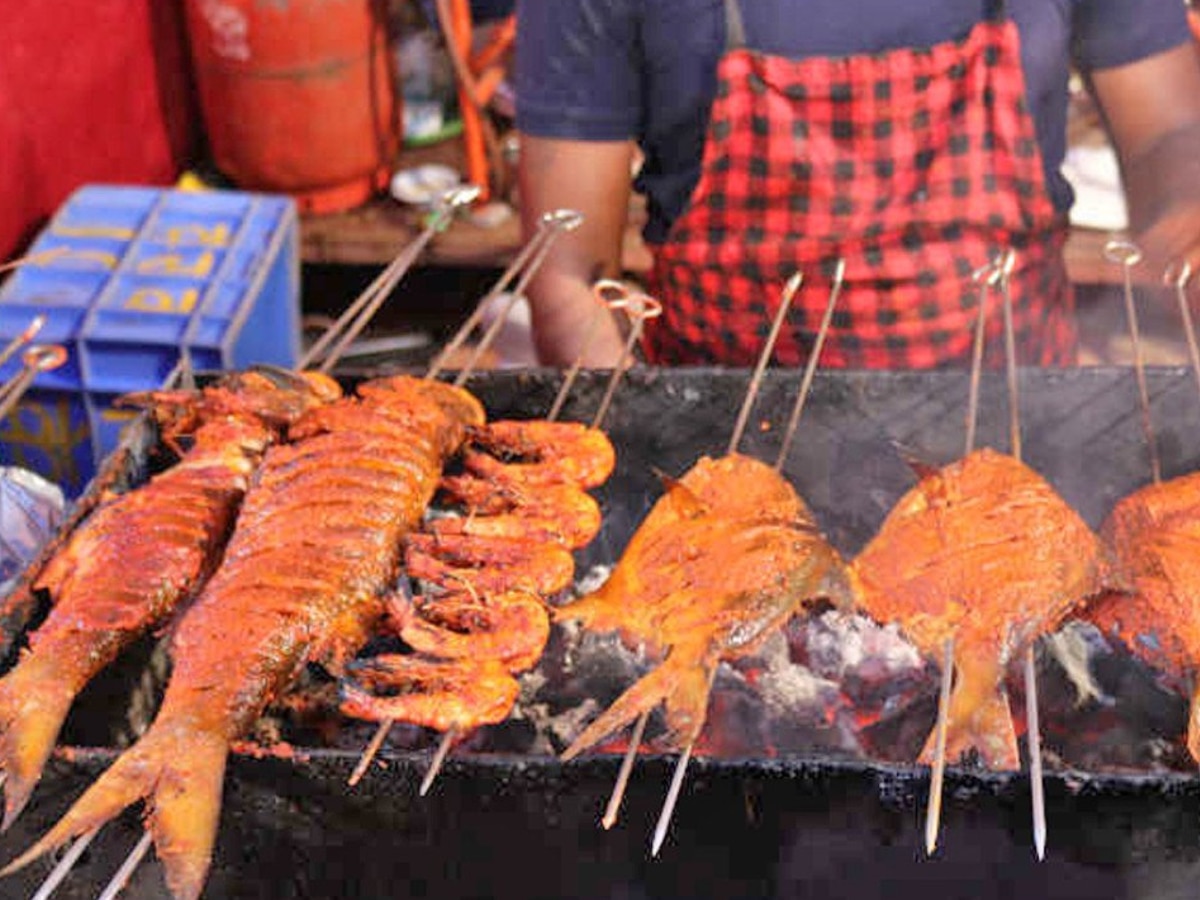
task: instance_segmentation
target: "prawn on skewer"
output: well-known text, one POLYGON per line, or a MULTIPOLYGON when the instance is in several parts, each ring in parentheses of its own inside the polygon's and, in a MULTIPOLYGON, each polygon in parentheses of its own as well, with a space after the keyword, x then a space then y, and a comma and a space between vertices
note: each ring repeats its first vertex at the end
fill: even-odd
MULTIPOLYGON (((453 743, 463 734, 508 717, 519 694, 517 676, 539 660, 550 634, 550 618, 543 601, 569 587, 575 571, 571 552, 588 544, 601 528, 600 508, 585 490, 605 482, 615 465, 615 451, 600 428, 624 366, 617 366, 591 425, 544 420, 495 422, 469 430, 461 474, 442 477, 441 497, 455 508, 452 514, 430 518, 424 534, 410 536, 406 550, 407 574, 428 586, 417 602, 399 596, 392 600, 394 631, 414 652, 355 662, 342 683, 343 713, 381 723, 347 782, 353 786, 361 778, 396 720, 441 731, 443 736, 419 791, 425 795, 453 743), (473 703, 453 694, 462 686, 471 686, 473 703)), ((623 292, 613 300, 604 298, 604 282, 596 285, 597 317, 606 309, 625 309, 634 318, 624 355, 629 357, 644 320, 662 311, 650 298, 623 292)), ((550 414, 554 420, 576 377, 582 357, 564 379, 550 414)))

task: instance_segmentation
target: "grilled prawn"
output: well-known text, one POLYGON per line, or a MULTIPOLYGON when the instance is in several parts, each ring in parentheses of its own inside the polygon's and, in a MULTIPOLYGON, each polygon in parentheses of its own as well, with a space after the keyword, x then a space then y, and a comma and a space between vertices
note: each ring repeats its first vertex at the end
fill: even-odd
POLYGON ((461 511, 429 520, 426 533, 409 536, 404 559, 408 575, 427 586, 422 597, 392 599, 392 629, 412 651, 353 661, 342 684, 342 712, 359 719, 401 721, 459 734, 506 719, 519 693, 516 675, 536 665, 549 638, 550 620, 543 600, 569 587, 575 573, 571 550, 585 546, 600 529, 600 506, 583 488, 601 483, 612 470, 615 454, 603 433, 574 423, 500 421, 472 431, 463 474, 443 477, 440 496, 461 511))
POLYGON ((199 896, 210 864, 219 811, 224 768, 230 742, 241 736, 308 661, 327 653, 339 658, 383 611, 381 598, 396 574, 403 535, 417 526, 436 488, 443 461, 460 446, 466 426, 482 424, 483 410, 467 392, 437 383, 398 377, 360 385, 358 398, 338 400, 303 417, 289 430, 293 443, 268 449, 256 482, 248 492, 222 564, 179 623, 169 644, 174 667, 159 713, 147 732, 109 768, 43 838, 9 867, 17 868, 84 831, 97 827, 140 798, 148 799, 148 825, 174 897, 186 900, 199 896))

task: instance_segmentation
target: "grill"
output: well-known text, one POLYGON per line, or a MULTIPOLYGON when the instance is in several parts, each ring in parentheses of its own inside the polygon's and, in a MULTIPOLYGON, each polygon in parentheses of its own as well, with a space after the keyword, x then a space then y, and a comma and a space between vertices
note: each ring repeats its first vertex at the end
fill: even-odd
MULTIPOLYGON (((397 742, 355 790, 344 786, 368 730, 347 727, 333 748, 297 748, 287 755, 234 755, 229 766, 219 840, 205 898, 449 897, 876 897, 923 887, 946 897, 1189 897, 1200 869, 1200 782, 1188 773, 1177 746, 1186 704, 1125 653, 1101 655, 1095 669, 1113 704, 1080 707, 1056 662, 1041 654, 1046 750, 1061 763, 1047 775, 1048 861, 1036 864, 1031 847, 1028 778, 952 767, 947 776, 941 850, 933 861, 920 858, 926 770, 896 762, 872 762, 833 740, 804 746, 810 731, 748 749, 712 739, 708 749, 728 755, 694 761, 662 856, 651 861, 647 843, 675 758, 650 755, 636 767, 620 824, 606 833, 597 824, 620 760, 611 755, 561 765, 512 724, 488 731, 451 757, 428 798, 416 797, 427 759, 428 737, 398 730, 397 742)), ((914 478, 896 445, 940 464, 961 454, 967 373, 871 373, 819 373, 786 471, 833 542, 847 556, 859 550, 914 478)), ((747 382, 747 373, 715 370, 638 370, 622 383, 605 427, 618 450, 618 471, 598 493, 605 513, 604 530, 580 558, 580 570, 613 562, 661 490, 655 469, 678 475, 700 455, 722 453, 747 382)), ((1022 372, 1024 455, 1094 527, 1119 497, 1149 481, 1149 465, 1131 372, 1117 368, 1022 372)), ((1200 402, 1190 370, 1154 369, 1147 375, 1165 476, 1200 466, 1200 402)), ((107 749, 65 752, 51 765, 27 812, 0 841, 0 858, 8 859, 44 831, 115 755, 107 749)), ((146 680, 147 647, 88 691, 69 724, 69 742, 102 745, 122 738, 112 699, 146 680)), ((555 372, 525 372, 478 375, 470 384, 494 418, 538 416, 548 409, 558 382, 555 372)), ((907 685, 903 715, 875 726, 872 756, 902 760, 932 722, 934 685, 929 667, 917 667, 907 685)), ((98 837, 56 897, 93 897, 141 833, 137 813, 127 813, 98 837)), ((794 372, 770 371, 741 450, 772 460, 799 379, 794 372)), ((1003 379, 987 372, 982 386, 979 443, 1006 448, 1007 413, 1003 379)), ((605 379, 593 373, 583 378, 563 417, 586 420, 598 405, 605 379)), ((46 861, 0 883, 0 896, 28 896, 49 869, 46 861)), ((165 897, 158 867, 143 865, 124 896, 165 897)), ((116 473, 134 478, 154 436, 135 432, 116 473)), ((713 712, 710 731, 727 732, 751 713, 733 703, 713 712)), ((548 668, 542 698, 558 689, 548 668)), ((804 636, 793 628, 793 650, 804 636)))

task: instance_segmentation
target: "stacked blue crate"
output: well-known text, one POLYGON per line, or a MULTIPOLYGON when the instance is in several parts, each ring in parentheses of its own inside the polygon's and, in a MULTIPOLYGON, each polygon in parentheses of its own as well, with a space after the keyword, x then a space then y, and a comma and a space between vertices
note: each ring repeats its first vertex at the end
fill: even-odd
MULTIPOLYGON (((68 349, 68 362, 60 369, 40 376, 18 411, 0 426, 0 460, 35 469, 76 494, 116 443, 121 429, 134 414, 112 404, 121 393, 158 388, 176 367, 185 348, 198 370, 235 370, 258 362, 294 367, 300 348, 298 229, 294 204, 288 198, 239 192, 192 192, 94 184, 80 189, 67 200, 29 250, 30 260, 0 288, 0 345, 20 333, 39 312, 47 317, 37 341, 59 343, 68 349)), ((19 359, 0 369, 0 380, 16 374, 19 359)))

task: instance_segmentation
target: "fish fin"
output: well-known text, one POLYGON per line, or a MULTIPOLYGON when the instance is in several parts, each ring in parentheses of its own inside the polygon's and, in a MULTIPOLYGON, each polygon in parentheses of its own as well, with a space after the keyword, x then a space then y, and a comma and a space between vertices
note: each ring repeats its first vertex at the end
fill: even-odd
POLYGON ((632 685, 606 710, 582 731, 561 756, 562 760, 569 761, 632 721, 643 712, 653 709, 657 704, 675 691, 680 677, 680 666, 671 664, 668 659, 632 685))
POLYGON ((75 691, 61 680, 46 676, 39 665, 29 669, 19 664, 0 684, 0 767, 4 772, 4 815, 0 831, 7 831, 26 805, 56 744, 59 733, 75 697, 75 691))
POLYGON ((112 819, 127 807, 150 793, 161 766, 142 741, 115 761, 85 792, 54 826, 27 850, 0 871, 0 876, 8 875, 24 867, 37 858, 63 845, 71 839, 99 827, 112 819))
POLYGON ((196 900, 202 892, 210 866, 218 828, 228 744, 219 737, 208 735, 192 735, 186 741, 186 756, 182 753, 167 761, 161 770, 151 797, 148 824, 154 842, 156 854, 164 869, 166 882, 175 900, 196 900))
POLYGON ((938 473, 940 466, 915 449, 896 440, 889 441, 893 449, 909 467, 919 479, 923 480, 938 473))
POLYGON ((1194 760, 1200 762, 1200 686, 1199 684, 1191 696, 1186 742, 1189 751, 1194 760))
MULTIPOLYGON (((1009 701, 1002 679, 977 679, 958 665, 956 682, 952 691, 946 725, 946 761, 954 764, 966 753, 972 750, 976 751, 984 765, 989 769, 1010 771, 1019 769, 1019 756, 1009 701)), ((936 725, 919 759, 920 763, 931 764, 935 755, 936 725)))
POLYGON ((674 665, 675 682, 665 698, 665 715, 667 730, 665 744, 677 749, 693 744, 699 736, 706 721, 711 689, 710 677, 719 662, 715 654, 710 653, 708 659, 698 658, 694 655, 684 658, 677 655, 674 650, 663 666, 674 665))
POLYGON ((680 518, 690 519, 696 518, 711 513, 711 507, 700 498, 697 494, 678 479, 655 467, 651 470, 658 477, 666 492, 666 497, 680 518))
POLYGON ((194 732, 166 732, 152 728, 140 741, 120 756, 45 835, 1 871, 0 875, 11 874, 71 839, 104 825, 139 799, 147 798, 150 810, 150 826, 159 859, 163 862, 167 883, 176 900, 193 900, 199 896, 211 861, 228 747, 223 739, 194 732))

